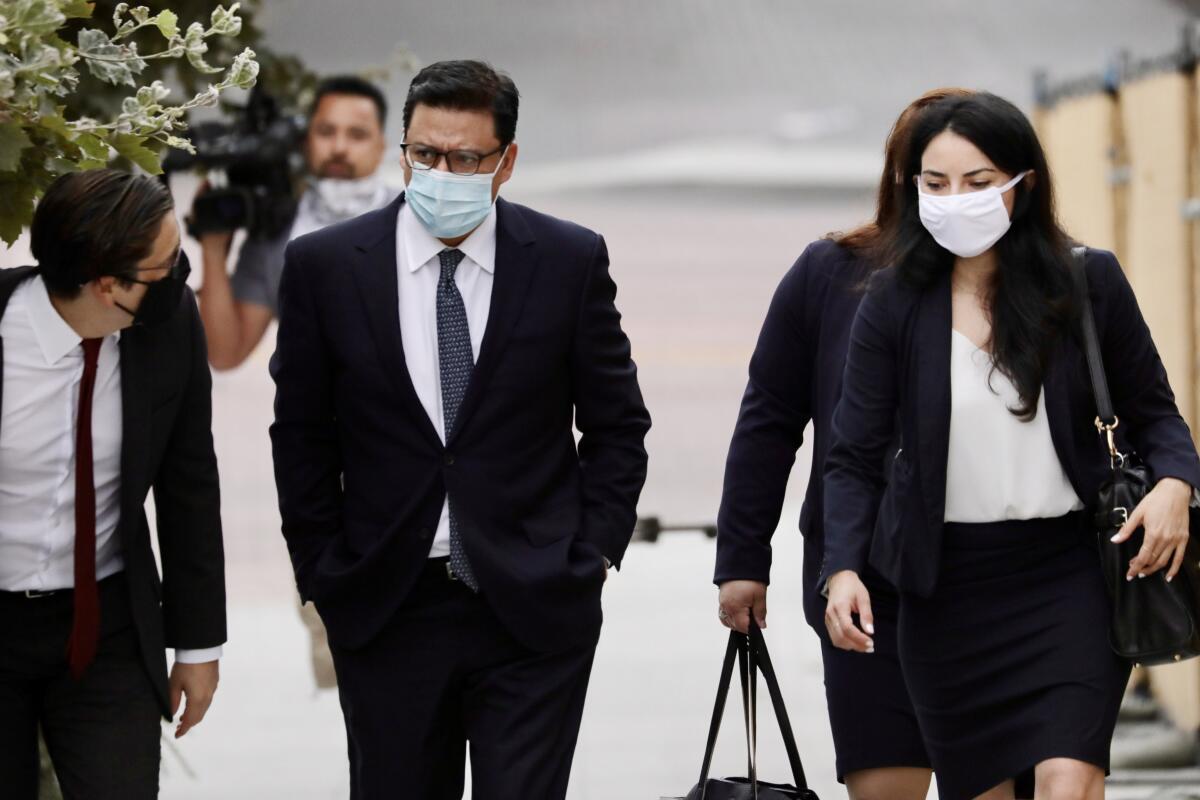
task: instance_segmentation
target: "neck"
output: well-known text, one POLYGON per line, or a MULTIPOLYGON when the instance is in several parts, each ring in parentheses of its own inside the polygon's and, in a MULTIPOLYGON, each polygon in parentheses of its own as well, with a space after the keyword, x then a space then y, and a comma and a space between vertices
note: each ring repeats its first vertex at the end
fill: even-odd
POLYGON ((952 273, 953 282, 964 289, 977 293, 985 291, 991 284, 997 267, 996 258, 993 250, 989 250, 979 255, 969 258, 956 258, 952 273))
MULTIPOLYGON (((120 330, 126 326, 110 319, 109 309, 98 306, 88 295, 86 287, 76 298, 66 299, 50 296, 51 304, 67 324, 83 339, 102 338, 120 330)), ((124 316, 129 316, 124 312, 119 312, 124 316)))

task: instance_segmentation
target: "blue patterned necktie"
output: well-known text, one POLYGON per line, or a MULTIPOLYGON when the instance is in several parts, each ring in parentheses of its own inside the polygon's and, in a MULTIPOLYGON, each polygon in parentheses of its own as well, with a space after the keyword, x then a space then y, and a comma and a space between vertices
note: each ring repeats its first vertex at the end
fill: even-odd
MULTIPOLYGON (((439 255, 441 269, 436 296, 438 346, 445 438, 449 440, 474 366, 474 359, 464 302, 455 282, 455 273, 465 254, 456 249, 445 249, 439 255)), ((474 591, 479 591, 478 583, 464 549, 457 520, 452 503, 449 513, 450 541, 450 565, 454 575, 474 591)))

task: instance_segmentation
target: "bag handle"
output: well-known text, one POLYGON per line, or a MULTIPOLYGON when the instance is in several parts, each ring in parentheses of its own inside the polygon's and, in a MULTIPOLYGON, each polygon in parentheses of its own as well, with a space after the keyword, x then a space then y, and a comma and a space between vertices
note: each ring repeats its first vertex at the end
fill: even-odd
POLYGON ((1120 422, 1114 411, 1100 347, 1093 309, 1089 294, 1085 265, 1086 248, 1081 246, 1072 247, 1071 271, 1073 275, 1081 316, 1081 329, 1088 368, 1097 409, 1096 428, 1101 434, 1106 435, 1110 458, 1114 466, 1123 459, 1116 446, 1114 433, 1120 422))
POLYGON ((731 683, 735 658, 739 663, 743 694, 743 710, 747 725, 748 771, 753 790, 757 797, 756 747, 757 729, 756 703, 757 672, 761 670, 769 692, 791 766, 796 789, 804 790, 808 788, 793 731, 784 704, 776 673, 771 662, 761 630, 751 619, 749 636, 731 630, 720 678, 701 771, 698 784, 701 788, 700 800, 706 800, 707 784, 714 752, 731 683))

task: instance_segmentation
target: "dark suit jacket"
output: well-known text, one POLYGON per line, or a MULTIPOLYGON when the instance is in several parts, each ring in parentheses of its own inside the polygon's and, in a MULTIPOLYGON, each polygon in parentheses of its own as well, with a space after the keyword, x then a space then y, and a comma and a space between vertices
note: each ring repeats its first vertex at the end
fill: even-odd
POLYGON ((547 651, 594 639, 599 630, 603 556, 619 564, 630 538, 648 460, 642 443, 650 424, 618 312, 603 238, 590 231, 499 199, 496 256, 489 321, 455 427, 444 446, 413 388, 403 354, 397 293, 396 226, 403 195, 385 208, 298 239, 289 245, 282 282, 277 347, 270 366, 277 389, 272 441, 283 528, 302 598, 314 600, 335 646, 354 649, 369 642, 401 605, 424 567, 447 493, 482 593, 506 628, 529 647, 547 651), (582 435, 576 448, 572 421, 582 435))
MULTIPOLYGON (((842 397, 833 419, 835 442, 828 458, 825 479, 826 577, 845 569, 861 571, 868 560, 901 590, 928 596, 935 587, 940 563, 950 418, 951 293, 949 272, 923 291, 905 285, 889 269, 863 300, 853 327, 842 397), (897 412, 904 447, 892 460, 886 490, 882 484, 885 454, 895 429, 897 412)), ((1085 267, 1113 401, 1125 441, 1141 455, 1156 479, 1175 477, 1200 487, 1200 463, 1187 425, 1180 416, 1162 364, 1132 290, 1113 254, 1089 249, 1085 267)), ((1107 454, 1093 424, 1096 414, 1083 351, 1076 336, 1059 339, 1044 381, 1046 412, 1056 453, 1078 497, 1090 504, 1108 473, 1107 454)))
MULTIPOLYGON (((144 661, 155 686, 164 715, 169 717, 165 648, 204 649, 224 644, 226 637, 224 561, 217 467, 211 433, 211 374, 208 368, 205 337, 193 294, 187 290, 176 313, 159 327, 124 329, 119 344, 123 414, 121 465, 120 517, 116 534, 121 544, 131 606, 144 661), (160 580, 143 505, 152 488, 154 492, 159 546, 164 577, 160 580)), ((36 274, 33 267, 0 270, 0 317, 17 285, 36 274)))
POLYGON ((863 294, 863 285, 871 271, 868 264, 831 240, 819 240, 808 246, 781 281, 770 304, 749 368, 749 379, 729 448, 719 515, 715 583, 741 579, 770 583, 771 539, 779 521, 788 479, 807 424, 813 424, 813 458, 799 525, 804 538, 804 606, 809 622, 819 622, 825 608, 817 591, 817 578, 824 553, 823 495, 825 459, 831 443, 831 420, 840 395, 851 326, 863 294))

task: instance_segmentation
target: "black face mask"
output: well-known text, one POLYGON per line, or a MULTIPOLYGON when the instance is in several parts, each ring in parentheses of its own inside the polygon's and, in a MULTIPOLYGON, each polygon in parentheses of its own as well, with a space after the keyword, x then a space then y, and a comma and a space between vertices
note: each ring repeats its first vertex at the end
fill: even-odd
POLYGON ((132 316, 134 325, 150 327, 158 325, 166 321, 178 310, 187 278, 190 274, 190 263, 185 253, 181 251, 178 259, 165 277, 154 281, 145 281, 133 279, 127 281, 146 285, 147 289, 137 309, 133 311, 117 302, 116 306, 132 316))

